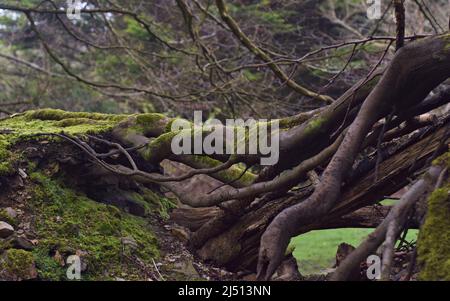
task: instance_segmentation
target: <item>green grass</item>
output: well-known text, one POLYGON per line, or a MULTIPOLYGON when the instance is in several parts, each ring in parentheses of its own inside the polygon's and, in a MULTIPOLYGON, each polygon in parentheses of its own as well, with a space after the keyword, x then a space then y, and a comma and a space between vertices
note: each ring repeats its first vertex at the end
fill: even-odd
MULTIPOLYGON (((315 274, 319 274, 324 270, 333 266, 335 262, 335 257, 338 245, 343 242, 348 243, 356 247, 365 239, 367 235, 373 231, 373 229, 363 229, 350 228, 346 229, 337 229, 312 231, 303 235, 292 238, 290 245, 295 247, 293 254, 297 260, 300 272, 304 275, 315 274)), ((416 230, 409 230, 407 237, 407 241, 411 241, 416 240, 418 231, 416 230)))
MULTIPOLYGON (((356 247, 375 229, 347 228, 342 229, 337 229, 313 231, 291 239, 290 247, 295 247, 293 254, 297 260, 300 272, 304 275, 314 274, 318 274, 331 267, 335 264, 335 256, 339 244, 345 242, 356 247)), ((408 241, 413 241, 417 240, 418 230, 409 230, 406 239, 408 241)), ((396 200, 394 199, 385 199, 379 204, 386 206, 391 206, 395 204, 396 200)))

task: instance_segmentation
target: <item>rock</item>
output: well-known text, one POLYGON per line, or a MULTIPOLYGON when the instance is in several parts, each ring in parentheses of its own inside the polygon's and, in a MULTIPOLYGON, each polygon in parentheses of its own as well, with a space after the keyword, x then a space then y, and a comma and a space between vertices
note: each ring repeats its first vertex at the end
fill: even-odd
POLYGON ((30 251, 34 249, 34 244, 24 236, 20 236, 12 235, 14 236, 10 237, 10 244, 13 248, 18 249, 20 249, 30 251))
POLYGON ((29 176, 27 174, 23 169, 19 168, 18 171, 19 176, 23 179, 25 179, 29 176))
POLYGON ((10 236, 14 233, 14 228, 6 222, 0 221, 0 238, 6 238, 10 236))
POLYGON ((174 270, 184 275, 186 279, 191 280, 196 280, 200 279, 200 276, 194 266, 192 262, 193 261, 188 260, 183 262, 178 262, 174 264, 174 270))
POLYGON ((13 208, 9 207, 8 207, 4 209, 5 213, 12 219, 15 219, 17 217, 18 213, 13 208))
POLYGON ((81 272, 86 272, 88 268, 88 263, 87 258, 88 252, 81 250, 76 250, 75 256, 76 255, 80 258, 81 264, 81 272))
POLYGON ((38 275, 32 253, 24 250, 12 249, 8 249, 4 254, 0 260, 0 280, 14 281, 23 280, 29 280, 36 279, 38 275))
POLYGON ((138 245, 136 241, 131 237, 122 237, 121 240, 121 244, 122 242, 123 246, 128 246, 133 250, 134 250, 138 248, 138 245))

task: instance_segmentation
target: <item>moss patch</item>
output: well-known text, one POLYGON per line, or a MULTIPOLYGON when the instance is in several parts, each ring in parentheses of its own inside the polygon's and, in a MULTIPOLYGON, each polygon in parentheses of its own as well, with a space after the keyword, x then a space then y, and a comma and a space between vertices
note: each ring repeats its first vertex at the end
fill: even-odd
POLYGON ((434 160, 433 160, 432 164, 435 165, 439 165, 446 166, 450 168, 450 152, 446 152, 446 153, 440 156, 434 160))
POLYGON ((450 34, 445 34, 444 36, 443 34, 443 39, 445 44, 444 49, 444 51, 449 51, 450 49, 450 34))
POLYGON ((450 184, 447 184, 445 187, 435 190, 431 195, 428 201, 428 210, 426 220, 419 234, 418 247, 419 262, 422 267, 420 274, 420 279, 425 280, 443 280, 450 281, 450 199, 449 195, 450 191, 450 184))
POLYGON ((323 117, 319 117, 321 116, 314 118, 307 124, 307 125, 305 129, 305 134, 312 134, 313 132, 320 131, 322 126, 326 121, 327 120, 323 117))
POLYGON ((8 175, 14 172, 13 164, 15 155, 11 152, 8 149, 10 145, 10 144, 6 136, 7 135, 0 135, 0 176, 3 176, 8 175))
POLYGON ((100 113, 80 112, 69 112, 57 109, 41 109, 39 110, 35 110, 24 113, 24 116, 28 119, 32 120, 36 119, 43 120, 53 120, 58 121, 66 119, 81 118, 102 121, 100 120, 107 121, 120 121, 127 117, 127 115, 104 114, 100 113))
POLYGON ((164 219, 168 219, 169 217, 169 211, 177 206, 176 203, 167 198, 162 196, 147 188, 143 187, 142 189, 141 187, 143 201, 144 200, 145 201, 148 207, 151 212, 155 212, 164 219))
POLYGON ((86 254, 82 259, 87 263, 87 270, 82 275, 82 280, 111 279, 118 277, 129 279, 142 279, 142 269, 131 259, 138 258, 147 264, 151 264, 151 259, 159 257, 157 241, 144 219, 124 213, 112 206, 97 203, 82 195, 78 195, 69 189, 39 173, 32 173, 31 178, 37 184, 30 204, 36 216, 34 227, 39 239, 39 245, 33 252, 36 259, 36 264, 40 278, 51 280, 64 280, 66 268, 61 265, 55 258, 56 251, 65 258, 80 251, 86 254), (135 247, 124 244, 123 239, 135 241, 135 247))
POLYGON ((125 115, 113 115, 93 113, 77 112, 69 112, 61 111, 61 115, 53 115, 54 111, 59 111, 61 110, 44 109, 46 110, 29 111, 21 115, 6 119, 0 122, 0 129, 7 129, 10 133, 4 136, 10 140, 14 138, 26 137, 38 133, 59 133, 63 132, 69 134, 84 134, 89 133, 93 134, 108 131, 121 120, 125 119, 125 115))
POLYGON ((66 119, 58 121, 56 124, 57 126, 62 127, 67 127, 85 124, 97 124, 97 121, 91 119, 85 118, 69 118, 71 119, 66 119))
POLYGON ((128 118, 121 122, 120 126, 125 130, 124 133, 128 135, 142 134, 152 136, 158 136, 166 132, 170 131, 170 127, 169 129, 166 128, 168 123, 169 123, 173 120, 162 114, 156 113, 146 113, 144 114, 130 115, 128 118))
POLYGON ((28 279, 33 278, 34 262, 33 254, 27 251, 15 249, 10 249, 5 252, 4 257, 0 262, 0 271, 6 274, 10 278, 15 280, 24 279, 28 279))
POLYGON ((166 116, 162 114, 156 113, 149 113, 145 114, 141 114, 137 116, 136 120, 137 124, 142 126, 147 127, 151 126, 157 122, 158 122, 166 118, 166 116))
POLYGON ((90 134, 97 134, 111 130, 115 125, 126 117, 126 115, 112 115, 95 113, 77 112, 67 112, 59 110, 49 109, 42 109, 44 110, 29 111, 17 116, 0 121, 0 176, 8 175, 15 172, 14 164, 20 157, 20 155, 11 151, 12 146, 18 142, 29 139, 43 139, 43 136, 38 137, 34 134, 41 133, 64 133, 73 135, 90 134))
MULTIPOLYGON (((237 178, 243 186, 247 186, 253 183, 256 178, 256 175, 248 171, 246 171, 243 175, 244 169, 236 165, 234 165, 229 168, 225 170, 216 173, 223 181, 227 182, 236 181, 237 178)), ((193 162, 197 162, 197 168, 210 168, 218 166, 224 163, 206 156, 196 155, 191 156, 193 162)))

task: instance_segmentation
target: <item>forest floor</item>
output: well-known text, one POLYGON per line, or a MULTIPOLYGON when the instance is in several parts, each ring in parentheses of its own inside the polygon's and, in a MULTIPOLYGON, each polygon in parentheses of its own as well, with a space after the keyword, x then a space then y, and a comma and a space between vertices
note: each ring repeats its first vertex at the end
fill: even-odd
POLYGON ((140 216, 130 213, 128 208, 122 208, 93 199, 80 187, 74 186, 67 182, 68 177, 76 175, 77 171, 67 168, 56 155, 71 152, 57 143, 45 139, 16 144, 11 153, 20 154, 20 158, 11 165, 20 172, 0 177, 0 221, 2 225, 0 240, 0 280, 68 280, 67 272, 71 266, 69 258, 74 255, 78 256, 81 262, 81 280, 145 280, 152 281, 175 280, 224 280, 233 279, 234 274, 201 262, 190 253, 185 246, 176 225, 169 221, 167 212, 169 200, 154 191, 155 200, 141 205, 146 209, 146 213, 140 216))

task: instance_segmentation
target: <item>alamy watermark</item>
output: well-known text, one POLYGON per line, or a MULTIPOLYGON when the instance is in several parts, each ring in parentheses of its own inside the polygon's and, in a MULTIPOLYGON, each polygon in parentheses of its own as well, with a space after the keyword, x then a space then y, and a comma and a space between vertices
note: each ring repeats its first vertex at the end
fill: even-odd
MULTIPOLYGON (((81 18, 81 11, 83 4, 81 0, 67 0, 67 8, 66 13, 67 17, 71 20, 80 20, 81 18)), ((372 20, 379 19, 382 17, 381 4, 381 0, 365 0, 368 6, 367 9, 367 17, 372 20)))
POLYGON ((366 273, 367 278, 370 280, 379 280, 381 277, 381 260, 379 256, 377 255, 369 255, 366 261, 368 267, 366 273))
POLYGON ((66 14, 68 19, 73 20, 80 20, 81 18, 81 11, 82 5, 81 0, 67 0, 67 7, 66 14))
POLYGON ((367 5, 368 3, 367 13, 367 17, 372 20, 380 19, 382 17, 381 4, 381 0, 366 0, 367 5))
POLYGON ((67 279, 72 280, 80 280, 81 278, 81 260, 79 256, 77 255, 72 255, 67 258, 66 263, 69 265, 66 272, 67 279))
POLYGON ((254 120, 256 119, 227 119, 224 125, 219 119, 210 119, 203 123, 202 115, 202 111, 194 111, 194 122, 193 124, 186 120, 182 119, 176 119, 171 125, 171 131, 177 133, 172 139, 171 144, 171 150, 176 155, 186 154, 205 155, 222 154, 235 155, 260 155, 260 165, 273 165, 277 163, 279 158, 279 120, 268 121, 267 119, 254 120))

